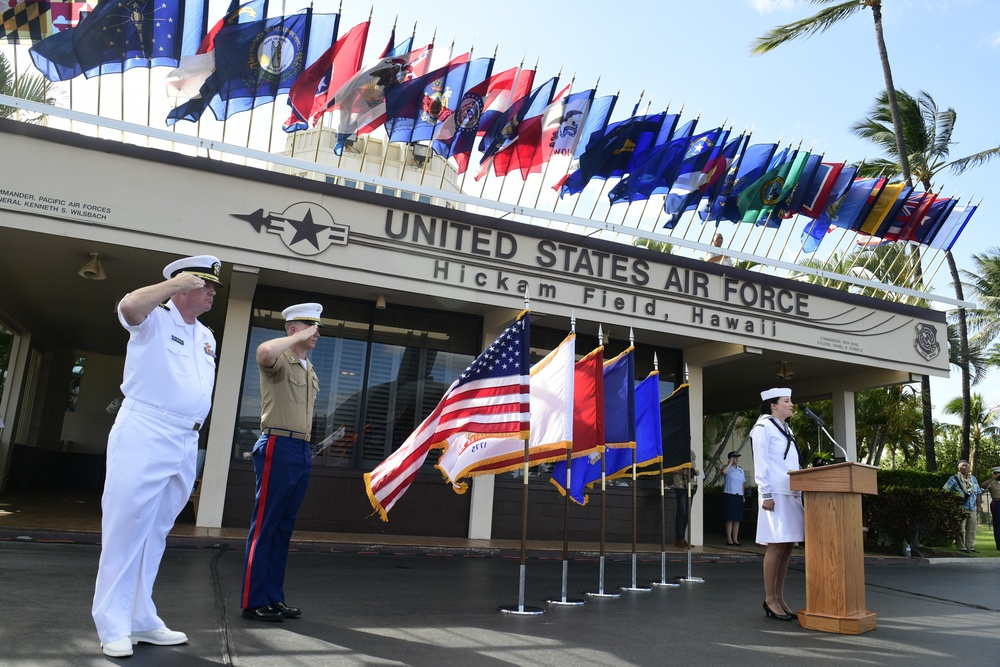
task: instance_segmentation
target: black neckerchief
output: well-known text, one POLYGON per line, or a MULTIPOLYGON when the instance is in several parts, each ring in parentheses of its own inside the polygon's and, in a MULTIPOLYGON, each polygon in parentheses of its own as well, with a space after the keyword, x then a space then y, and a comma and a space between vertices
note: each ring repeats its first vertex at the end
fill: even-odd
POLYGON ((784 453, 783 460, 787 458, 790 448, 794 445, 796 449, 797 457, 799 453, 795 439, 786 425, 780 423, 773 417, 767 417, 777 429, 786 437, 787 441, 786 448, 784 453))

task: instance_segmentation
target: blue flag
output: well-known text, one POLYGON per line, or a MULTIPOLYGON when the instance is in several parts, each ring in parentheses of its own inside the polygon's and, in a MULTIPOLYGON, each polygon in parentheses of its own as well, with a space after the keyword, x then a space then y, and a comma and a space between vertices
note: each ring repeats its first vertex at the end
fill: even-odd
POLYGON ((715 183, 726 173, 728 166, 735 158, 736 152, 742 141, 742 136, 726 144, 729 132, 718 128, 694 139, 686 154, 675 179, 670 186, 669 193, 664 203, 664 210, 667 215, 663 226, 668 229, 674 229, 683 212, 696 208, 705 191, 715 183))
POLYGON ((661 460, 662 454, 662 434, 660 408, 659 383, 659 373, 655 371, 635 386, 635 409, 636 433, 635 462, 638 467, 648 466, 661 460))
POLYGON ((853 182, 845 194, 826 208, 816 222, 821 225, 834 226, 849 229, 867 203, 869 198, 877 184, 879 179, 861 179, 853 182))
POLYGON ((796 183, 793 187, 792 192, 782 201, 777 204, 774 211, 774 215, 783 219, 789 219, 799 212, 808 192, 810 191, 812 183, 822 162, 822 155, 810 154, 796 183))
POLYGON ((580 164, 578 169, 567 177, 562 184, 560 196, 580 193, 592 178, 605 179, 622 176, 632 163, 633 154, 640 142, 650 147, 659 135, 662 127, 668 123, 672 129, 678 120, 676 115, 665 118, 663 114, 655 114, 651 116, 635 116, 625 120, 610 124, 603 135, 591 139, 588 145, 580 156, 580 164), (649 141, 642 141, 641 137, 650 137, 649 141))
POLYGON ((738 205, 738 197, 745 189, 759 178, 768 169, 776 148, 776 144, 755 144, 747 147, 736 169, 735 173, 727 174, 726 181, 722 191, 712 205, 708 218, 717 220, 724 219, 739 223, 741 216, 738 205))
POLYGON ((389 89, 386 93, 386 107, 387 119, 385 128, 391 142, 411 143, 431 140, 437 125, 445 122, 455 113, 462 98, 466 82, 478 83, 488 78, 493 64, 493 58, 480 58, 470 62, 455 62, 389 89))
POLYGON ((525 118, 531 118, 542 114, 551 101, 558 81, 558 77, 553 77, 537 87, 529 94, 516 101, 493 122, 489 131, 484 136, 480 144, 480 150, 484 153, 479 163, 484 164, 492 157, 509 146, 516 141, 518 134, 518 127, 525 118))
POLYGON ((119 73, 135 67, 177 66, 181 56, 195 53, 207 28, 206 3, 202 0, 103 0, 77 26, 57 33, 33 46, 30 50, 32 60, 41 73, 51 81, 65 81, 82 74, 89 77, 110 73, 119 73))
MULTIPOLYGON (((634 348, 630 347, 616 358, 605 362, 604 373, 604 418, 605 432, 604 471, 608 478, 631 466, 636 434, 635 419, 634 348)), ((581 488, 589 485, 601 479, 602 462, 598 460, 591 462, 586 456, 578 459, 584 463, 578 477, 577 466, 573 467, 573 477, 579 479, 581 488)), ((575 478, 571 485, 577 487, 575 478)))
POLYGON ((689 157, 693 158, 702 153, 706 153, 706 160, 717 140, 721 127, 693 138, 690 133, 697 121, 691 121, 678 131, 678 136, 672 137, 670 141, 655 149, 649 158, 614 187, 609 194, 611 205, 620 201, 639 201, 647 199, 653 194, 668 192, 678 175, 682 172, 689 157))
MULTIPOLYGON (((802 233, 801 238, 803 245, 803 252, 812 253, 816 251, 828 232, 830 227, 829 221, 819 221, 823 216, 822 212, 816 219, 808 222, 802 233)), ((857 172, 857 168, 849 167, 844 167, 839 173, 826 200, 832 203, 840 200, 849 190, 857 172)))
POLYGON ((208 107, 217 120, 224 120, 233 115, 274 101, 277 95, 287 93, 300 73, 329 47, 336 29, 338 14, 314 14, 309 9, 293 15, 225 26, 215 39, 216 69, 201 88, 200 95, 171 110, 166 118, 169 126, 180 120, 197 121, 208 107))

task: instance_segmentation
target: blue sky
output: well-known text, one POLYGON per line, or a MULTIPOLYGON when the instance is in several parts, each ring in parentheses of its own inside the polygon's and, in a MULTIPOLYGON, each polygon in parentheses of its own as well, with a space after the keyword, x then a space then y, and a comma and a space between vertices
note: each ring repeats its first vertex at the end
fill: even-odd
MULTIPOLYGON (((511 11, 514 6, 441 0, 429 4, 382 0, 375 5, 370 43, 380 48, 396 15, 399 34, 408 34, 417 21, 417 42, 427 42, 436 27, 438 46, 455 41, 457 50, 474 45, 476 54, 489 55, 499 46, 497 68, 539 62, 539 77, 576 75, 576 88, 590 87, 600 78, 599 94, 621 93, 616 118, 628 114, 642 90, 657 110, 669 104, 674 112, 683 104, 685 118, 701 113, 702 127, 727 120, 737 129, 754 127, 754 141, 801 141, 833 159, 857 160, 874 154, 868 144, 850 135, 849 125, 863 117, 884 85, 870 10, 865 10, 823 34, 788 44, 762 57, 749 54, 752 41, 772 27, 812 15, 820 8, 800 0, 703 0, 699 2, 615 2, 584 0, 574 3, 532 2, 530 12, 511 11)), ((952 157, 959 157, 1000 144, 997 110, 1000 106, 996 72, 1000 71, 1000 4, 992 0, 883 0, 884 31, 896 89, 930 92, 941 108, 953 107, 957 113, 952 157)), ((969 267, 969 256, 1000 245, 993 231, 1000 205, 991 188, 1000 175, 1000 159, 961 178, 944 171, 934 183, 948 193, 985 200, 954 249, 959 267, 969 267)), ((935 408, 961 392, 956 372, 950 380, 933 380, 935 408)), ((348 0, 343 8, 345 26, 366 19, 371 4, 348 0)), ((1000 403, 1000 388, 993 375, 975 389, 991 404, 1000 403)), ((946 266, 934 277, 935 292, 952 294, 946 266)))
MULTIPOLYGON (((377 57, 397 16, 399 37, 407 36, 417 22, 417 44, 429 42, 436 28, 438 48, 455 41, 456 52, 474 46, 476 56, 488 56, 498 49, 496 70, 538 62, 538 81, 562 71, 565 83, 575 74, 577 90, 592 86, 600 78, 599 94, 621 93, 614 119, 626 117, 643 90, 654 111, 684 107, 684 119, 700 114, 702 129, 727 122, 737 131, 752 126, 754 142, 794 142, 824 153, 829 160, 856 160, 875 155, 870 145, 851 136, 849 126, 863 117, 884 86, 870 9, 863 11, 825 33, 786 45, 762 57, 749 54, 753 39, 774 26, 807 17, 821 8, 802 0, 703 0, 699 2, 578 0, 574 3, 537 2, 522 5, 446 0, 423 3, 399 0, 343 1, 341 32, 366 19, 374 6, 367 61, 377 57)), ((995 123, 1000 102, 996 74, 1000 69, 1000 4, 994 0, 883 0, 884 31, 896 87, 914 94, 922 90, 932 94, 940 107, 958 111, 951 156, 959 157, 1000 144, 1000 130, 995 123)), ((961 178, 944 171, 935 182, 946 194, 985 200, 954 249, 959 267, 970 267, 969 257, 1000 245, 992 232, 1000 206, 990 187, 1000 175, 1000 159, 961 178)), ((956 373, 950 380, 933 380, 936 408, 960 392, 956 373)), ((991 404, 1000 403, 1000 384, 990 377, 975 389, 991 404)), ((945 266, 933 278, 933 293, 953 294, 945 266)), ((316 11, 336 12, 339 1, 315 0, 316 11)), ((212 0, 212 18, 222 15, 229 0, 212 0)), ((288 0, 283 8, 290 13, 310 4, 301 0, 288 0)), ((281 0, 271 0, 271 16, 281 12, 281 0)))

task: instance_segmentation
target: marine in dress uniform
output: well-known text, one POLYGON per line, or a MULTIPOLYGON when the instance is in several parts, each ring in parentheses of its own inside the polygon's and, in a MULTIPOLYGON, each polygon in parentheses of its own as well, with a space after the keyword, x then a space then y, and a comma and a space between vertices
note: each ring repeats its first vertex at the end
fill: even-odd
POLYGON ((222 266, 216 257, 206 255, 176 260, 162 271, 166 281, 138 289, 122 298, 117 310, 120 323, 129 333, 122 389, 124 397, 108 439, 106 479, 102 501, 102 546, 92 611, 104 654, 113 657, 131 656, 133 644, 141 642, 163 645, 186 643, 186 634, 168 629, 157 613, 151 597, 167 534, 189 498, 194 481, 199 431, 210 411, 216 371, 216 342, 212 331, 196 319, 212 308, 222 266))
POLYGON ((763 606, 768 618, 791 621, 794 617, 783 599, 785 577, 793 546, 804 539, 804 510, 799 493, 791 491, 788 472, 800 469, 799 454, 794 437, 786 422, 794 410, 790 388, 774 388, 761 392, 761 416, 750 432, 753 453, 755 481, 758 487, 759 510, 757 524, 756 542, 767 546, 764 558, 765 600, 763 606))
POLYGON ((286 605, 283 586, 289 545, 297 513, 307 490, 311 468, 311 452, 310 443, 314 402, 319 389, 318 377, 307 357, 318 341, 322 306, 314 302, 289 307, 282 311, 287 335, 261 344, 256 353, 260 376, 262 401, 261 434, 253 449, 256 497, 245 552, 245 564, 241 598, 244 617, 264 621, 277 621, 301 615, 300 609, 286 605))

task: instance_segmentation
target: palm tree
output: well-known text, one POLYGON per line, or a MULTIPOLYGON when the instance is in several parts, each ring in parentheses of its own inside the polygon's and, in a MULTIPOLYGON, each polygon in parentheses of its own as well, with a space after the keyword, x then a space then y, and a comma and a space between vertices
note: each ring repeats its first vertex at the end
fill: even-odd
POLYGON ((921 412, 917 397, 913 391, 906 392, 906 386, 897 386, 871 389, 857 393, 857 432, 860 455, 866 456, 866 463, 878 466, 887 446, 894 452, 901 451, 905 462, 911 462, 919 456, 921 439, 921 412))
MULTIPOLYGON (((825 31, 836 24, 867 8, 872 10, 877 47, 883 71, 888 104, 890 108, 896 146, 896 153, 900 158, 903 176, 907 183, 911 184, 910 170, 904 138, 904 132, 896 97, 896 90, 893 83, 891 69, 883 34, 881 6, 883 0, 851 0, 823 9, 814 15, 792 23, 776 27, 761 37, 756 39, 752 53, 759 54, 766 53, 787 42, 800 38, 805 38, 825 31)), ((814 5, 830 5, 835 0, 810 0, 814 5)))
MULTIPOLYGON (((0 94, 6 95, 44 104, 55 104, 55 98, 49 96, 48 82, 44 77, 33 75, 25 75, 17 76, 11 64, 4 55, 0 52, 0 94)), ((18 112, 18 108, 0 105, 0 118, 9 118, 15 116, 18 112)), ((44 119, 43 113, 31 116, 26 116, 21 120, 31 123, 41 123, 44 119)))
MULTIPOLYGON (((941 110, 931 95, 923 91, 914 96, 904 91, 897 91, 898 109, 900 114, 907 152, 906 159, 913 169, 912 175, 928 192, 933 190, 933 177, 945 169, 953 169, 956 164, 968 163, 970 157, 950 160, 951 139, 957 116, 953 108, 941 110)), ((862 165, 860 172, 865 176, 880 175, 890 178, 904 174, 895 139, 896 133, 888 126, 892 115, 888 95, 884 92, 877 97, 874 105, 865 119, 854 124, 851 129, 858 136, 873 142, 882 149, 887 158, 877 158, 862 165)), ((965 308, 959 308, 956 315, 958 355, 951 360, 961 369, 962 395, 965 406, 962 412, 962 450, 967 454, 969 450, 971 410, 970 398, 972 381, 970 366, 974 352, 970 350, 967 315, 965 308)), ((929 377, 924 376, 922 384, 925 388, 924 420, 928 470, 932 470, 933 431, 930 401, 929 377)), ((945 255, 948 264, 957 299, 964 300, 963 284, 953 254, 946 250, 945 255)))
MULTIPOLYGON (((994 437, 1000 433, 1000 406, 985 407, 982 395, 976 393, 971 396, 973 425, 972 430, 972 436, 973 446, 968 457, 973 476, 977 474, 980 446, 984 437, 994 437)), ((957 415, 963 409, 963 402, 961 397, 957 397, 948 402, 943 411, 947 414, 957 415)), ((963 449, 963 459, 965 454, 963 449)))

